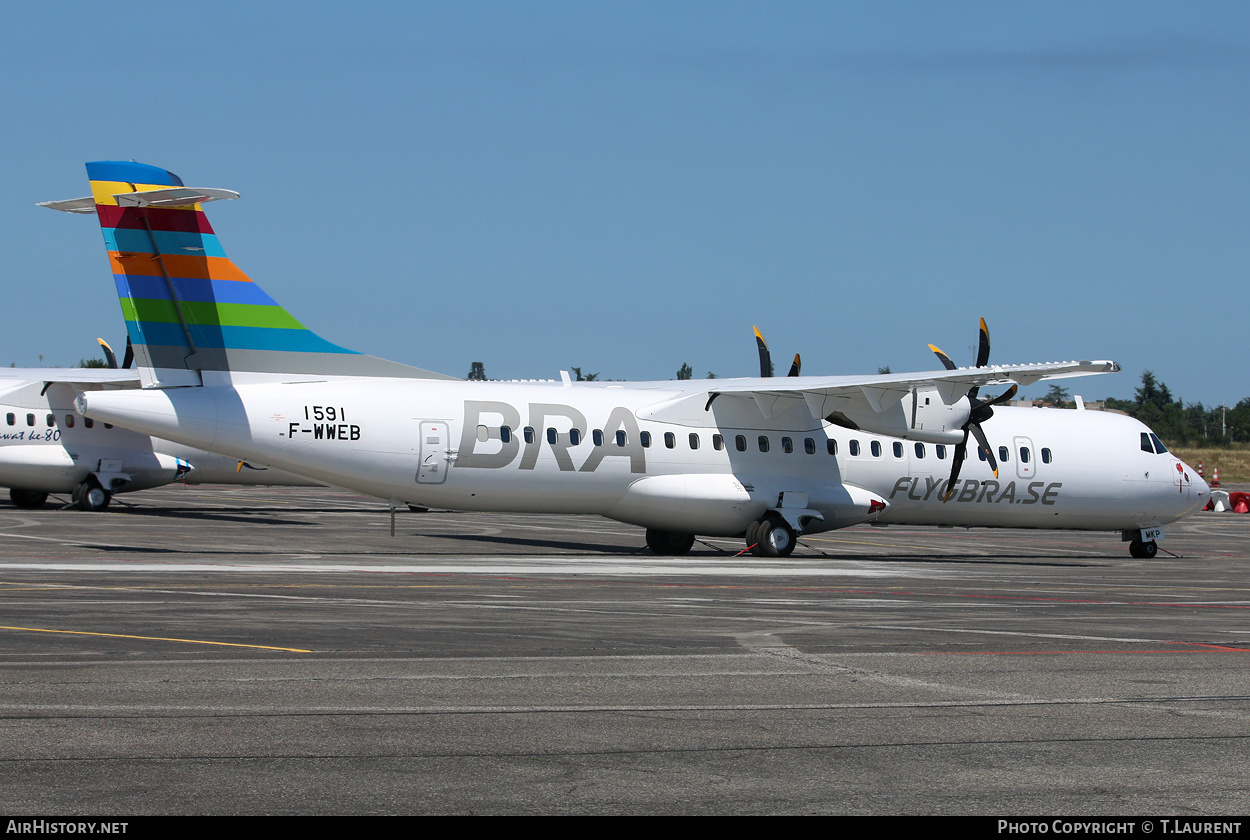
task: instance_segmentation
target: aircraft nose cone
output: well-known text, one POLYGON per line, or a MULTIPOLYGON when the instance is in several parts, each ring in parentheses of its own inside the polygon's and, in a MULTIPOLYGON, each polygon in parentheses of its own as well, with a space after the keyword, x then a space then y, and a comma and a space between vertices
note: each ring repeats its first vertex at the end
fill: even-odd
POLYGON ((1200 510, 1206 505, 1210 498, 1210 488, 1205 479, 1186 463, 1178 459, 1176 467, 1188 484, 1190 500, 1196 504, 1189 510, 1200 510))

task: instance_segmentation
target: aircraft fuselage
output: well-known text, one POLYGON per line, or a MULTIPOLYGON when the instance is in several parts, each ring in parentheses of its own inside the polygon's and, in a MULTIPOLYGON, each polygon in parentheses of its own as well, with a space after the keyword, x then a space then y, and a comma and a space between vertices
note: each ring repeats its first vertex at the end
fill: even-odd
POLYGON ((468 510, 598 514, 651 528, 708 535, 737 535, 770 510, 789 514, 802 531, 815 532, 862 522, 1120 530, 1166 525, 1206 503, 1206 485, 1173 455, 1141 449, 1146 427, 1129 417, 1104 412, 999 407, 985 428, 1000 462, 997 479, 985 461, 970 453, 949 501, 943 502, 954 446, 896 438, 832 425, 811 415, 800 400, 767 418, 750 398, 723 397, 709 401, 709 385, 697 383, 521 383, 351 379, 332 381, 83 394, 79 404, 86 415, 208 450, 233 453, 323 481, 403 503, 468 510))

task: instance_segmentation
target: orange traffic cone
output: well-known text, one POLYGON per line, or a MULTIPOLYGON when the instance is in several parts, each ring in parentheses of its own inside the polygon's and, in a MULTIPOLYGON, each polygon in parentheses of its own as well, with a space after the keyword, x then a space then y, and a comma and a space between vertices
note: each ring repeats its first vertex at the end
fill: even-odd
POLYGON ((1219 487, 1220 485, 1219 471, 1218 466, 1213 469, 1213 475, 1210 486, 1213 487, 1219 487))
POLYGON ((1200 459, 1197 464, 1197 472, 1200 477, 1205 477, 1203 463, 1200 459))

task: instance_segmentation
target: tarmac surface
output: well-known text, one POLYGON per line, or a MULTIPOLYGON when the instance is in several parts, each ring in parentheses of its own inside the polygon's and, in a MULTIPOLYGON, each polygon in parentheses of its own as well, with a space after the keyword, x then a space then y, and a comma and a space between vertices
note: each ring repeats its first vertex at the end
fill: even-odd
POLYGON ((1245 814, 1250 807, 1250 587, 1246 580, 1250 515, 1204 513, 1169 528, 1157 559, 1132 560, 1118 534, 863 526, 807 538, 790 559, 735 557, 740 541, 711 539, 684 558, 657 558, 643 548, 643 530, 597 518, 401 511, 392 537, 385 503, 326 488, 169 488, 119 497, 106 513, 0 507, 0 807, 12 815, 202 814, 733 813, 1135 815, 1245 814))

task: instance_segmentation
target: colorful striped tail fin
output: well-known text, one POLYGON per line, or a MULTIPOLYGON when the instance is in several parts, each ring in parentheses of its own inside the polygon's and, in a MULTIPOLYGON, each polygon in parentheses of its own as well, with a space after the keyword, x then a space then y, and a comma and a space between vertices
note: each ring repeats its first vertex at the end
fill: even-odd
POLYGON ((305 381, 311 377, 372 376, 407 378, 451 378, 351 351, 328 342, 304 326, 259 287, 227 257, 203 211, 202 203, 239 196, 230 190, 187 188, 176 175, 160 168, 133 162, 103 161, 86 164, 93 196, 64 202, 48 202, 44 206, 71 212, 96 212, 102 228, 117 289, 144 387, 167 387, 219 384, 241 380, 305 381))

